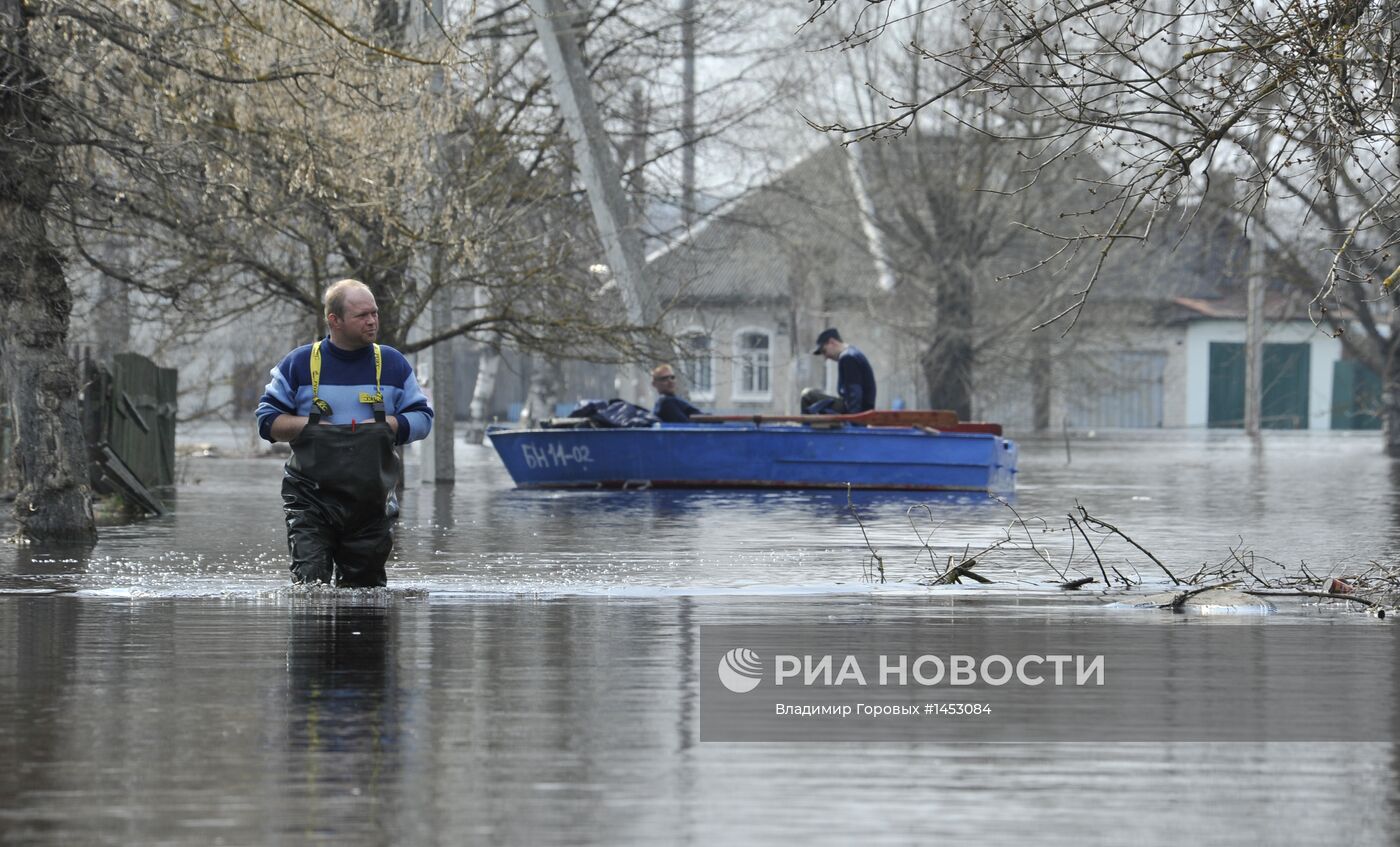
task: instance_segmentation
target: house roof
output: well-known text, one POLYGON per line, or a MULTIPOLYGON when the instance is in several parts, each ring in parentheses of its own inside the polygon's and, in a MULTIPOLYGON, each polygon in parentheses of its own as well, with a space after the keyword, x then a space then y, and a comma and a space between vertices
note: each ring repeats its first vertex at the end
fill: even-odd
MULTIPOLYGON (((1243 320, 1247 318, 1246 296, 1239 291, 1220 298, 1210 299, 1183 297, 1174 298, 1173 302, 1178 308, 1178 319, 1189 321, 1202 319, 1243 320)), ((1314 321, 1309 311, 1307 298, 1299 296, 1297 292, 1276 292, 1270 291, 1265 294, 1263 312, 1265 319, 1271 321, 1314 321)))
POLYGON ((1241 292, 1246 270, 1249 243, 1230 221, 1218 214, 1199 213, 1193 217, 1160 222, 1143 242, 1118 244, 1102 276, 1102 284, 1094 295, 1115 300, 1146 300, 1174 302, 1179 299, 1214 302, 1241 292))
MULTIPOLYGON (((911 254, 893 238, 884 244, 875 230, 896 233, 901 225, 898 197, 926 190, 925 182, 946 181, 961 205, 1013 230, 996 256, 977 270, 989 280, 1035 266, 1058 245, 1052 239, 1009 225, 1016 223, 1065 232, 1060 211, 1085 202, 1102 174, 1096 162, 1086 158, 1065 167, 1074 172, 1057 176, 1055 186, 1039 185, 1031 201, 979 190, 957 164, 976 142, 936 136, 902 140, 871 149, 869 164, 854 164, 850 151, 835 145, 820 147, 774 179, 726 203, 677 242, 649 256, 649 269, 665 303, 778 303, 799 300, 815 310, 877 295, 899 279, 940 274, 937 259, 911 254), (892 268, 881 263, 887 253, 898 254, 892 268), (873 213, 880 227, 867 226, 873 213)), ((1238 290, 1247 244, 1225 218, 1201 213, 1191 218, 1160 220, 1147 242, 1124 241, 1117 244, 1094 287, 1093 299, 1168 305, 1180 298, 1210 302, 1238 290)), ((1096 250, 1084 249, 1075 261, 1059 260, 1018 281, 1027 285, 1043 284, 1059 273, 1072 289, 1087 276, 1096 250)))
POLYGON ((786 300, 813 286, 827 299, 861 296, 878 285, 879 273, 865 232, 859 227, 860 209, 842 149, 828 145, 808 155, 784 173, 726 204, 676 243, 649 256, 649 269, 665 300, 676 302, 773 302, 786 300))

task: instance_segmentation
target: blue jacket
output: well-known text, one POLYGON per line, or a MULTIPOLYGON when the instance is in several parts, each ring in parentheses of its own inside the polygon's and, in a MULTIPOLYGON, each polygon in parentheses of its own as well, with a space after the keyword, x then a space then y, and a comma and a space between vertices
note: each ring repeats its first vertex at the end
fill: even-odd
POLYGON ((876 401, 876 383, 872 368, 866 356, 858 349, 848 344, 837 360, 838 370, 838 393, 844 403, 846 413, 857 413, 874 410, 876 401))
MULTIPOLYGON (((375 359, 372 345, 351 352, 335 347, 327 337, 321 344, 321 372, 318 395, 331 406, 332 413, 327 419, 329 423, 348 425, 353 420, 363 422, 373 420, 374 414, 370 404, 361 402, 360 394, 375 392, 375 359)), ((386 414, 394 415, 398 420, 397 442, 401 444, 425 438, 431 430, 433 410, 418 384, 411 366, 403 355, 392 347, 381 345, 382 369, 380 380, 386 414)), ((312 345, 308 344, 295 349, 270 371, 271 378, 255 412, 261 437, 272 442, 270 428, 274 419, 281 414, 308 416, 313 410, 310 366, 312 345)))
POLYGON ((653 414, 663 422, 678 423, 688 422, 691 415, 702 414, 701 410, 694 406, 684 399, 674 395, 660 395, 654 405, 653 414))

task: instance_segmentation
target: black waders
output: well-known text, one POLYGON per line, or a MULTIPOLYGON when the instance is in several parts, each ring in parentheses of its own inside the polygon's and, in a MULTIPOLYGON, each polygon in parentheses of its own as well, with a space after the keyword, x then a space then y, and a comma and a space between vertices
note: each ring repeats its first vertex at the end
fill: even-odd
POLYGON ((386 585, 385 563, 393 545, 392 524, 399 511, 394 492, 401 472, 393 432, 378 411, 375 422, 345 426, 319 425, 320 414, 312 414, 302 432, 290 443, 292 455, 285 465, 282 489, 294 581, 299 583, 322 582, 344 587, 370 587, 386 585))

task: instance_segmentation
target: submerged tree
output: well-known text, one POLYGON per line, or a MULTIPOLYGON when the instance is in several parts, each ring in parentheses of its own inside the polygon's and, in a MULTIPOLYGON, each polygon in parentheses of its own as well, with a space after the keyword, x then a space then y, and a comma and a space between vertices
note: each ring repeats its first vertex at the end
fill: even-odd
MULTIPOLYGON (((1096 263, 1071 303, 1052 317, 1077 321, 1109 256, 1120 244, 1147 239, 1167 213, 1211 203, 1223 176, 1248 188, 1228 193, 1242 229, 1269 203, 1268 240, 1276 255, 1291 257, 1289 280, 1309 288, 1317 321, 1383 376, 1388 453, 1400 456, 1400 366, 1394 354, 1400 337, 1395 246, 1400 237, 1400 202, 1396 196, 1400 151, 1394 137, 1400 109, 1395 83, 1400 65, 1400 6, 1394 3, 1296 3, 1176 2, 1078 3, 1059 0, 1033 5, 984 0, 928 8, 891 2, 862 3, 834 44, 866 50, 880 49, 882 35, 899 39, 908 54, 947 80, 911 98, 889 80, 873 79, 871 89, 889 93, 877 118, 828 123, 824 127, 854 141, 903 134, 931 115, 973 98, 983 102, 988 138, 1019 137, 1042 145, 1046 167, 1070 153, 1090 153, 1108 169, 1088 203, 1052 233, 1066 245, 1091 248, 1096 263), (909 17, 933 16, 949 37, 939 44, 904 38, 900 30, 909 17), (1044 134, 1020 134, 1030 118, 1058 122, 1044 134)), ((822 0, 814 20, 853 4, 846 0, 822 0)))
POLYGON ((86 482, 87 462, 79 421, 77 373, 65 350, 72 299, 63 275, 63 260, 49 233, 45 213, 52 200, 60 149, 53 143, 54 115, 50 108, 51 82, 38 59, 29 31, 29 6, 21 0, 0 0, 0 322, 0 362, 18 430, 19 487, 14 510, 23 533, 36 538, 88 542, 96 535, 86 482))
MULTIPOLYGON (((1063 301, 1069 279, 1082 270, 1083 260, 1044 233, 1060 225, 1059 210, 1088 201, 1087 183, 1105 175, 1089 158, 1048 148, 1041 140, 1064 128, 1063 122, 1023 110, 1021 115, 988 108, 992 95, 980 91, 943 104, 939 116, 911 123, 900 141, 849 146, 870 198, 861 223, 875 230, 897 307, 873 310, 878 320, 895 327, 917 343, 924 403, 956 411, 964 420, 982 412, 989 389, 1002 375, 1026 375, 1036 386, 1046 383, 1052 369, 1050 345, 1025 342, 1025 334, 1053 304, 1063 301)), ((848 51, 834 88, 837 98, 863 78, 887 79, 902 100, 916 100, 947 86, 950 74, 905 51, 848 51)), ((859 89, 842 99, 868 123, 882 115, 887 104, 877 92, 859 89)), ((917 16, 907 23, 913 38, 925 46, 943 37, 928 20, 917 16)), ((1033 406, 1038 428, 1049 424, 1049 395, 1043 392, 1033 406)), ((827 28, 836 21, 826 17, 820 23, 827 28)))

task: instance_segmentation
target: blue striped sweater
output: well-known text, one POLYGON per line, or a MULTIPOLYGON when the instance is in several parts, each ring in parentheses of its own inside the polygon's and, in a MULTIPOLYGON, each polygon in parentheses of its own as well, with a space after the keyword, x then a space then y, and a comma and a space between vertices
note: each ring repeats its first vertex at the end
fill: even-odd
MULTIPOLYGON (((335 347, 327 337, 321 344, 321 372, 318 396, 332 407, 329 423, 349 425, 352 420, 363 422, 374 420, 370 404, 360 402, 360 393, 373 393, 375 389, 375 361, 372 345, 351 352, 335 347)), ((417 382, 410 364, 400 352, 391 347, 381 345, 382 365, 381 384, 386 412, 398 419, 397 442, 401 444, 425 438, 431 429, 433 410, 417 382)), ((270 430, 273 420, 281 414, 305 416, 313 411, 310 365, 312 344, 295 348, 271 372, 271 378, 255 412, 261 438, 272 442, 270 430)))

